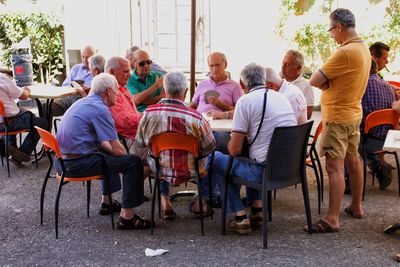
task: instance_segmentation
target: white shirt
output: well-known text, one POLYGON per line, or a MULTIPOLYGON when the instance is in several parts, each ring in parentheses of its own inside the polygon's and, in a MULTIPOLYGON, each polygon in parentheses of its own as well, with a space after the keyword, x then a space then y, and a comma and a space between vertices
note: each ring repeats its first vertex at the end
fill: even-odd
POLYGON ((306 98, 307 106, 314 106, 314 88, 310 85, 308 81, 304 79, 304 78, 301 73, 301 75, 291 82, 289 82, 289 84, 293 84, 295 85, 301 90, 305 97, 306 98))
MULTIPOLYGON (((15 101, 17 99, 22 95, 23 91, 23 89, 17 86, 16 85, 14 81, 4 74, 0 72, 0 99, 3 103, 5 108, 6 117, 11 117, 16 116, 19 112, 20 110, 15 101)), ((0 123, 2 123, 3 119, 0 115, 0 123)))
POLYGON ((297 121, 298 124, 302 124, 306 122, 307 120, 307 105, 306 100, 304 95, 298 87, 293 84, 290 84, 284 79, 281 86, 279 90, 279 93, 281 93, 287 97, 292 107, 296 117, 297 121))
MULTIPOLYGON (((272 90, 268 90, 265 114, 262 126, 258 135, 254 143, 250 146, 249 153, 250 158, 260 162, 265 161, 273 131, 274 131, 275 127, 296 125, 296 119, 292 108, 287 98, 281 94, 272 90)), ((241 97, 236 104, 234 113, 232 131, 246 134, 246 135, 250 144, 256 135, 262 116, 265 90, 263 86, 259 89, 256 89, 241 97)))

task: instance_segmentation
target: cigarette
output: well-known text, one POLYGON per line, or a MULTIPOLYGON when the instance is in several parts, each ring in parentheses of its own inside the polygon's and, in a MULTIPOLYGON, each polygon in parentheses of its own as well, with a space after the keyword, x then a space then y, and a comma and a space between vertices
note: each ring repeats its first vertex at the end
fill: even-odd
POLYGON ((387 72, 391 72, 390 71, 387 67, 386 65, 385 67, 384 67, 387 72))

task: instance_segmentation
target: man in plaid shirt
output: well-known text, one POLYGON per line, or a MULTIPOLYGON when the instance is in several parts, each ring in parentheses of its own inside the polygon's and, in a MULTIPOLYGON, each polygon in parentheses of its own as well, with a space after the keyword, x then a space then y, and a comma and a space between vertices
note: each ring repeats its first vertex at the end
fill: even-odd
MULTIPOLYGON (((390 128, 389 124, 376 127, 370 131, 369 137, 364 136, 364 126, 366 117, 372 112, 379 110, 391 108, 396 99, 392 87, 378 75, 377 70, 378 70, 376 60, 372 60, 370 75, 368 81, 367 87, 362 99, 363 118, 360 127, 361 138, 368 138, 368 142, 366 149, 367 153, 367 160, 369 168, 376 173, 379 183, 380 189, 384 189, 390 185, 391 179, 392 166, 384 160, 384 153, 377 154, 373 153, 382 149, 387 133, 390 128)), ((362 150, 363 142, 360 142, 360 147, 362 150)))
MULTIPOLYGON (((216 144, 213 134, 207 121, 195 110, 191 109, 183 102, 185 98, 187 90, 187 79, 183 73, 179 72, 170 72, 164 78, 164 86, 166 98, 161 99, 159 103, 148 107, 145 112, 139 124, 136 139, 137 144, 142 147, 150 147, 150 141, 152 137, 158 134, 166 132, 174 132, 192 135, 198 138, 200 147, 200 157, 204 157, 199 163, 200 176, 203 177, 207 175, 207 156, 215 150, 216 144)), ((169 183, 178 184, 184 182, 186 177, 195 177, 194 164, 194 159, 192 155, 182 151, 182 153, 165 151, 160 154, 161 177, 163 178, 160 185, 161 197, 161 202, 163 214, 163 219, 174 219, 176 215, 172 208, 169 198, 169 183)), ((148 163, 154 173, 156 170, 154 158, 148 157, 148 163)), ((196 203, 192 208, 192 212, 198 213, 199 208, 196 203)), ((203 199, 203 211, 212 212, 207 209, 205 201, 203 199)))

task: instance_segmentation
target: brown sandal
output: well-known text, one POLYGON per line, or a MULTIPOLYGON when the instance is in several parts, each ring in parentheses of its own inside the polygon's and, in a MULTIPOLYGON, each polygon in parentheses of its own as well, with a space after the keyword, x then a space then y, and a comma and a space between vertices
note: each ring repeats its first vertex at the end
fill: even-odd
POLYGON ((363 215, 358 215, 354 214, 350 206, 346 207, 344 210, 347 214, 356 219, 362 219, 363 217, 363 215))
MULTIPOLYGON (((311 225, 311 232, 314 233, 334 233, 339 232, 339 229, 335 229, 330 226, 327 222, 320 219, 319 221, 311 225)), ((309 231, 308 226, 306 226, 302 229, 307 232, 309 231)))

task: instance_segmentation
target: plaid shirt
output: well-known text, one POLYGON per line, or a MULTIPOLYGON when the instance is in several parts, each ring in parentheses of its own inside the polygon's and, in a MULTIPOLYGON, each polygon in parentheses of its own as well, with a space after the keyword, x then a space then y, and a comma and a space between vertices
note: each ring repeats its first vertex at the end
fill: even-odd
MULTIPOLYGON (((376 74, 370 74, 366 90, 362 100, 363 116, 360 128, 361 133, 364 133, 364 126, 366 117, 372 112, 379 110, 385 109, 392 108, 392 104, 395 100, 395 95, 393 90, 391 86, 385 81, 376 74)), ((387 125, 381 125, 383 126, 378 126, 371 130, 370 131, 370 135, 379 139, 385 139, 387 133, 391 126, 387 125)))
MULTIPOLYGON (((157 104, 148 107, 145 112, 139 124, 136 139, 139 146, 151 148, 150 141, 152 137, 158 134, 166 132, 174 132, 192 135, 198 138, 199 142, 199 156, 204 158, 199 161, 199 168, 200 176, 206 175, 207 155, 214 151, 216 144, 214 137, 209 125, 197 111, 189 108, 181 101, 174 99, 170 99, 164 98, 157 104)), ((161 177, 172 184, 179 184, 191 178, 196 176, 194 165, 194 156, 184 151, 175 150, 173 151, 164 151, 160 153, 160 159, 161 177)), ((148 164, 154 173, 156 169, 155 160, 151 157, 148 157, 148 164)))

